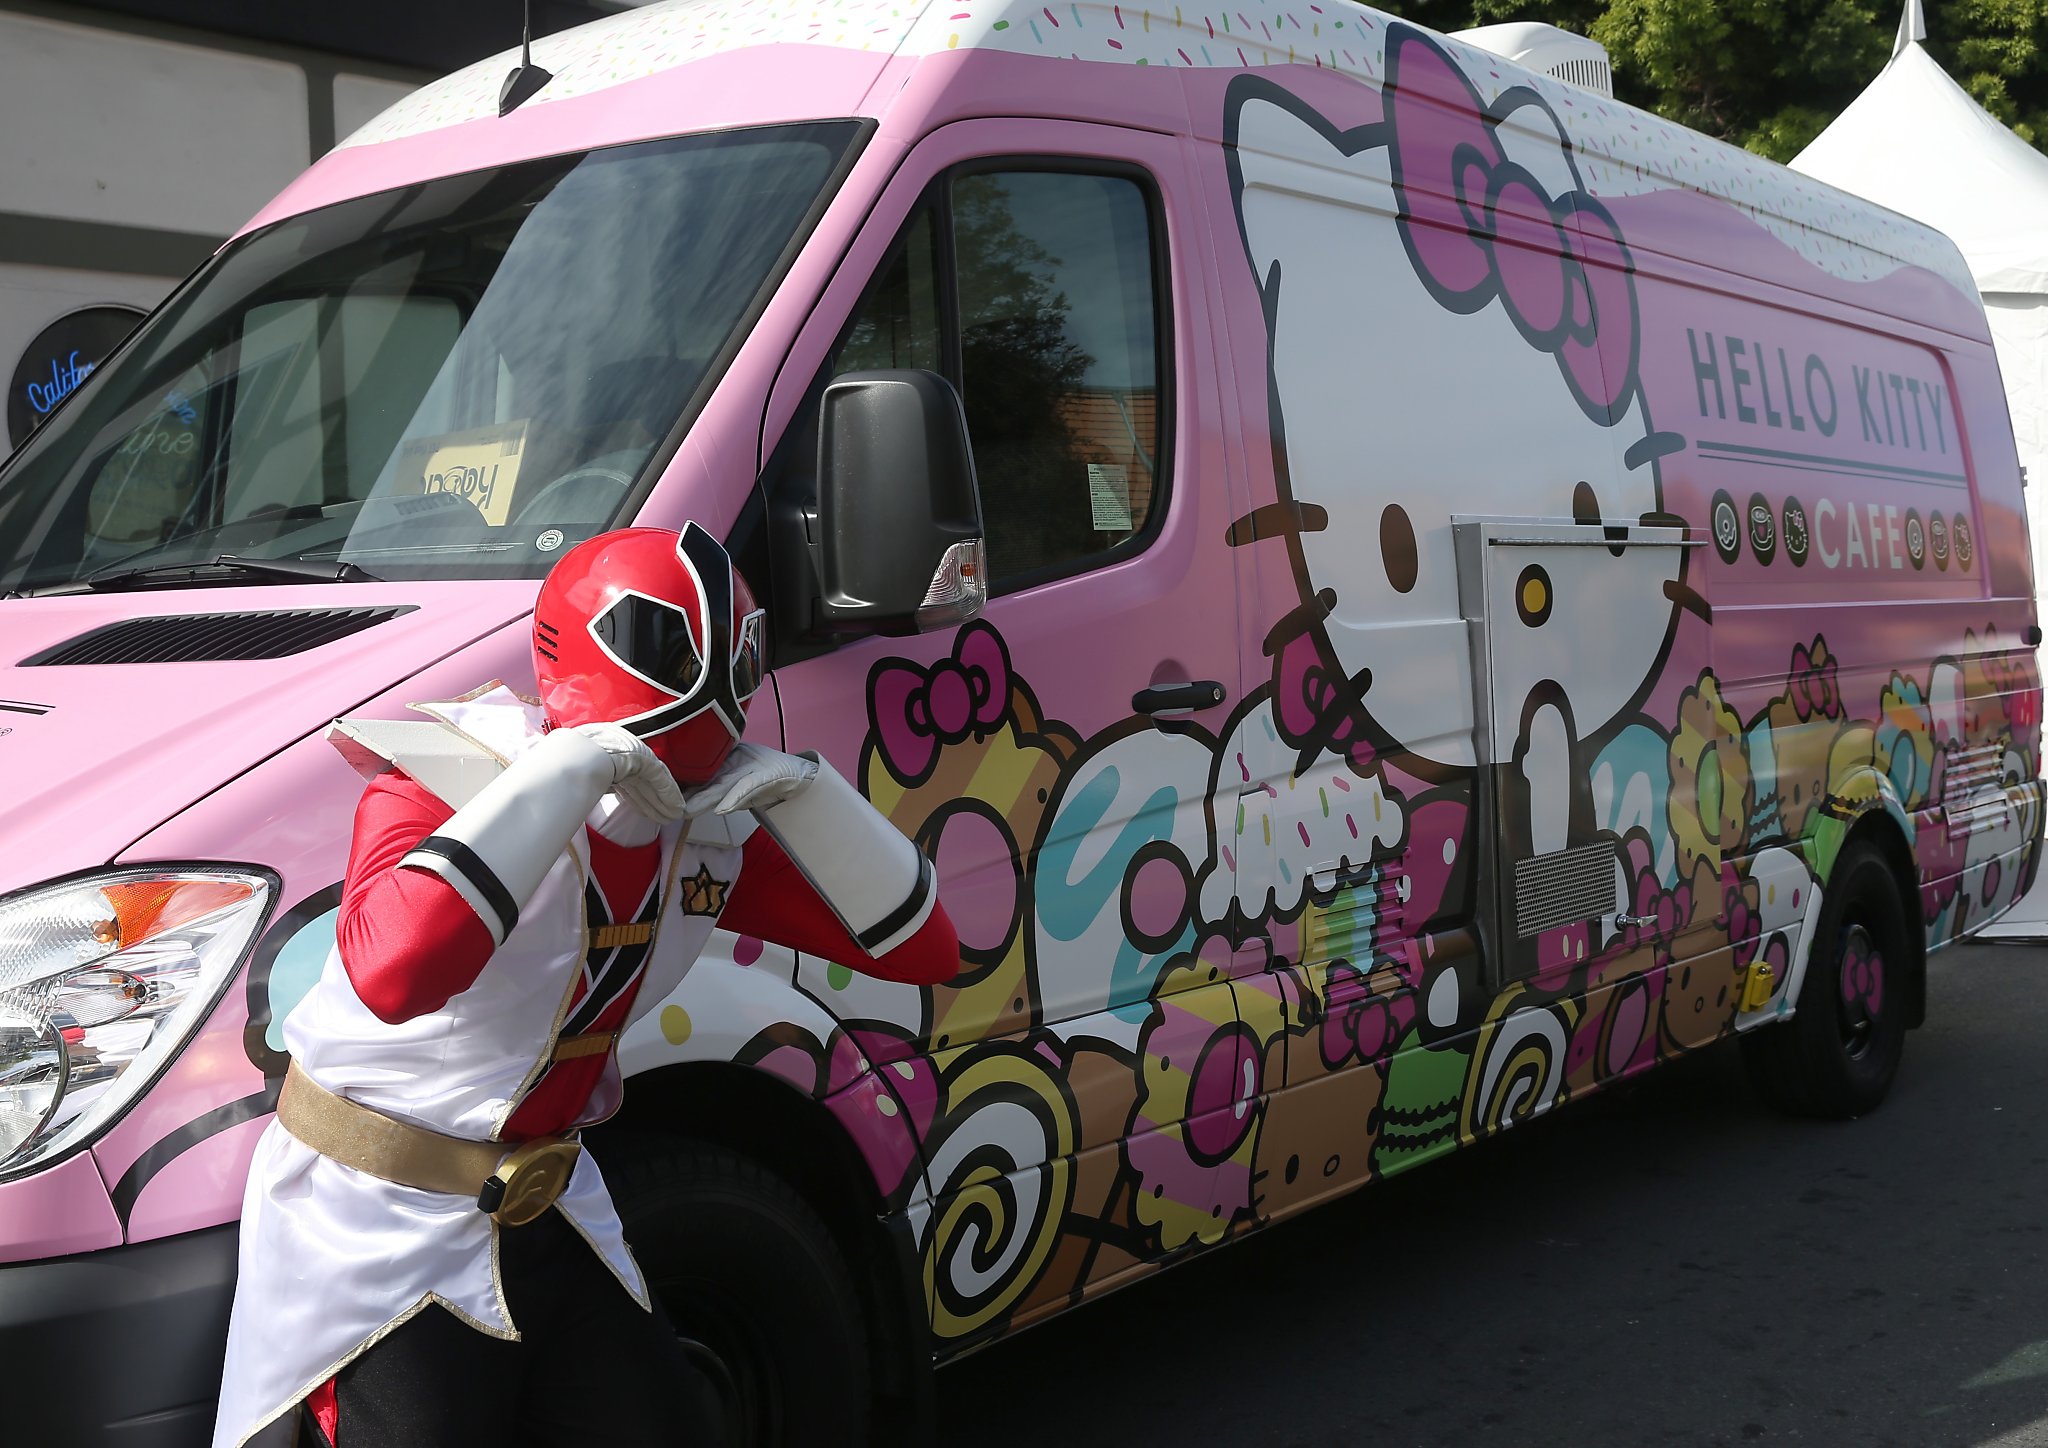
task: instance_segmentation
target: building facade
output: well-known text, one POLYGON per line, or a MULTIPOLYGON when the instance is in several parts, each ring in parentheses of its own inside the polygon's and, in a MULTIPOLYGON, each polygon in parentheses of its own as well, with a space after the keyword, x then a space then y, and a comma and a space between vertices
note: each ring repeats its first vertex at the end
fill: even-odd
MULTIPOLYGON (((91 5, 0 0, 0 375, 8 384, 0 453, 10 450, 106 355, 132 325, 302 169, 367 120, 426 80, 519 42, 521 0, 353 0, 347 4, 270 4, 260 0, 109 0, 91 5)), ((534 0, 530 15, 536 35, 583 23, 625 5, 534 0)))

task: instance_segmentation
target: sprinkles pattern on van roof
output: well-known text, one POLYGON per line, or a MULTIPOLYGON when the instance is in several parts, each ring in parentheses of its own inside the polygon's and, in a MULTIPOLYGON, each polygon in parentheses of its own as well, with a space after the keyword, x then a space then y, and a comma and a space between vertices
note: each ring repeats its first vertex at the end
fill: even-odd
MULTIPOLYGON (((669 0, 533 41, 534 59, 555 77, 527 106, 539 107, 669 71, 711 56, 756 46, 804 44, 916 57, 964 48, 1129 65, 1191 69, 1242 69, 1306 65, 1375 80, 1383 73, 1387 17, 1347 0, 1132 5, 1022 0, 669 0)), ((1684 187, 1732 203, 1815 266, 1844 281, 1875 281, 1907 265, 1924 267, 1973 296, 1976 290, 1959 252, 1938 232, 1727 144, 1553 78, 1529 72, 1490 52, 1450 39, 1444 46, 1489 97, 1518 84, 1533 86, 1567 119, 1589 193, 1606 200, 1684 187)), ((341 146, 367 146, 495 115, 499 86, 518 53, 509 49, 422 88, 350 135, 341 146)))

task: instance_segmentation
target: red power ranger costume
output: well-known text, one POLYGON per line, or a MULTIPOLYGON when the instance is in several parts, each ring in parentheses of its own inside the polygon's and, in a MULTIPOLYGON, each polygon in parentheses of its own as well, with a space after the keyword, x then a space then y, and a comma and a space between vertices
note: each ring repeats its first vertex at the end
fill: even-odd
POLYGON ((423 709, 435 723, 341 721, 332 738, 371 780, 358 809, 334 948, 318 983, 284 1025, 294 1069, 252 1164, 216 1448, 238 1445, 303 1401, 335 1445, 489 1441, 488 1415, 547 1442, 675 1442, 667 1398, 689 1366, 651 1303, 595 1164, 567 1137, 619 1106, 618 1033, 672 992, 717 924, 897 980, 937 984, 958 970, 958 948, 927 861, 825 763, 736 743, 761 672, 761 614, 718 543, 693 525, 680 535, 641 528, 600 536, 567 553, 543 585, 534 616, 540 709, 502 688, 423 709), (552 1342, 543 1363, 505 1358, 507 1344, 552 1342), (573 1416, 552 1420, 540 1398, 577 1403, 573 1416), (528 1373, 545 1373, 545 1394, 521 1394, 528 1373))

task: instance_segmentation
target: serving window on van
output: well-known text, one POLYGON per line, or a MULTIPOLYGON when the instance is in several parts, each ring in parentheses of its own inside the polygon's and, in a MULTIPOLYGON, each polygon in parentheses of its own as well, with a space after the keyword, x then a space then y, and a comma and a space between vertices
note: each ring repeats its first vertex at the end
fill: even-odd
POLYGON ((913 214, 831 360, 829 375, 877 368, 925 368, 947 377, 962 395, 979 483, 992 585, 1001 593, 1096 566, 1140 549, 1163 510, 1168 429, 1163 230, 1149 183, 1125 168, 1078 169, 1041 162, 996 161, 960 168, 940 180, 913 214))
POLYGON ((232 244, 158 313, 29 442, 0 481, 0 591, 307 578, 540 576, 565 546, 611 525, 637 495, 640 478, 704 392, 849 162, 862 126, 850 120, 693 135, 509 165, 359 198, 286 220, 232 244))

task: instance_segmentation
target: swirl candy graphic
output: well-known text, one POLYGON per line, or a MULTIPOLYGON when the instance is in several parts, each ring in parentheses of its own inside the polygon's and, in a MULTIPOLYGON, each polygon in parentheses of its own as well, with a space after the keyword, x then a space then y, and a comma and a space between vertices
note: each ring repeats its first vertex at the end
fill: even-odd
POLYGON ((1578 1012, 1576 1006, 1562 1003, 1514 1008, 1505 999, 1482 1030, 1475 1060, 1475 1075, 1465 1086, 1460 1134, 1467 1141, 1540 1116, 1557 1102, 1563 1082, 1571 1035, 1578 1012))
POLYGON ((1047 1264, 1072 1196, 1076 1126, 1052 1059, 1007 1042, 971 1050, 942 1073, 947 1106, 928 1143, 927 1159, 938 1202, 923 1234, 924 1275, 935 1334, 948 1340, 969 1336, 996 1321, 1027 1292, 1047 1264))

